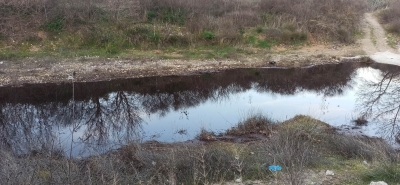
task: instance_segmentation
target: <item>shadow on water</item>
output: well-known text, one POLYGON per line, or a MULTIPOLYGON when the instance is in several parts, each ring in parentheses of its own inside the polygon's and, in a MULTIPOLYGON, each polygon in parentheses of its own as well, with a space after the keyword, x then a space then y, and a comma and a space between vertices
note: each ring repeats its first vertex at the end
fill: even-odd
MULTIPOLYGON (((49 84, 27 85, 20 87, 0 87, 0 128, 2 145, 10 148, 15 152, 21 154, 32 152, 48 152, 59 150, 68 153, 72 150, 74 156, 84 156, 102 153, 130 142, 143 142, 143 125, 176 112, 184 113, 188 117, 188 109, 192 109, 207 102, 233 101, 232 95, 252 90, 261 94, 291 96, 304 92, 308 92, 325 97, 341 96, 344 92, 353 90, 355 70, 368 66, 358 63, 348 63, 336 65, 326 65, 300 69, 237 69, 216 73, 206 73, 190 76, 175 76, 134 79, 125 79, 101 82, 87 83, 74 83, 74 102, 72 98, 72 84, 49 84)), ((376 84, 366 83, 366 90, 359 94, 360 106, 364 114, 377 118, 399 110, 400 105, 397 86, 399 70, 391 67, 386 69, 384 65, 372 66, 383 71, 383 79, 376 84), (385 108, 375 108, 381 105, 385 108), (377 113, 381 110, 385 112, 377 113)), ((395 117, 385 122, 385 128, 395 128, 391 132, 398 132, 397 113, 395 117)), ((190 122, 197 122, 191 118, 190 122)))

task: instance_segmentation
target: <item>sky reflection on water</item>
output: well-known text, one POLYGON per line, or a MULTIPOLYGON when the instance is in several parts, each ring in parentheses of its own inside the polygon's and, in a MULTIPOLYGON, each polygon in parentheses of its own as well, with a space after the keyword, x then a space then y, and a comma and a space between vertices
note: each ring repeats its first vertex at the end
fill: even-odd
MULTIPOLYGON (((192 139, 203 129, 218 133, 234 126, 240 121, 258 113, 266 115, 273 120, 282 121, 289 119, 299 114, 308 115, 340 128, 352 128, 355 124, 351 121, 368 112, 370 125, 351 130, 358 134, 385 137, 394 144, 394 135, 398 133, 398 124, 396 119, 382 121, 380 118, 392 118, 395 114, 376 115, 380 109, 375 109, 371 112, 366 109, 369 105, 362 100, 370 99, 368 95, 375 96, 376 88, 373 84, 378 84, 391 75, 390 84, 393 95, 397 93, 397 82, 400 78, 397 74, 400 70, 391 66, 375 64, 367 67, 363 64, 349 63, 347 64, 319 66, 305 69, 239 69, 216 73, 205 73, 200 75, 180 77, 176 76, 118 80, 108 82, 86 83, 75 83, 75 98, 73 102, 71 84, 61 84, 29 85, 21 87, 0 87, 1 129, 3 134, 1 136, 2 144, 20 153, 36 150, 62 149, 68 154, 72 146, 72 156, 81 156, 102 153, 112 148, 117 148, 127 143, 154 140, 165 142, 174 142, 192 139), (382 130, 382 125, 387 129, 392 124, 392 130, 382 130), (386 133, 391 133, 392 137, 386 137, 386 133)), ((396 107, 400 102, 388 100, 396 107)), ((393 96, 384 97, 381 91, 380 96, 391 99, 393 96)), ((383 94, 391 93, 386 90, 383 94)), ((383 102, 376 106, 383 106, 383 102)))

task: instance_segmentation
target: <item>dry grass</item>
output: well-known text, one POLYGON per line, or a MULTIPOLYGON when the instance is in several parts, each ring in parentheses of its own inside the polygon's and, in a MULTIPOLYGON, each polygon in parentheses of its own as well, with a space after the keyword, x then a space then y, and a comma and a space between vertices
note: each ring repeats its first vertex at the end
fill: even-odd
POLYGON ((368 4, 368 6, 369 10, 373 11, 385 8, 388 6, 390 0, 367 0, 368 4))
POLYGON ((366 116, 361 116, 356 119, 352 120, 352 122, 353 122, 358 126, 366 125, 368 123, 368 119, 367 121, 366 116))
POLYGON ((197 139, 199 139, 201 141, 214 141, 216 140, 216 136, 214 132, 208 131, 204 128, 202 128, 198 136, 197 135, 197 139))
POLYGON ((306 42, 333 42, 352 43, 363 13, 366 9, 366 3, 362 0, 340 1, 331 0, 325 1, 310 0, 306 1, 292 0, 244 0, 226 0, 150 0, 84 1, 74 0, 70 1, 62 0, 52 1, 48 0, 6 1, 2 0, 0 4, 0 15, 2 19, 0 23, 0 42, 5 43, 19 49, 23 48, 29 51, 29 44, 35 45, 40 49, 47 49, 53 51, 72 51, 91 48, 98 49, 110 54, 115 54, 122 50, 132 48, 151 49, 171 46, 176 47, 182 47, 204 45, 245 45, 248 37, 252 36, 260 39, 259 43, 294 44, 306 42), (279 33, 270 38, 271 33, 267 30, 277 30, 279 33), (203 35, 205 31, 214 35, 211 39, 203 35), (258 31, 254 34, 256 27, 258 31))
POLYGON ((271 132, 274 126, 275 122, 274 122, 268 118, 262 115, 256 115, 250 117, 243 121, 239 122, 237 126, 230 129, 226 131, 226 134, 231 135, 236 135, 236 136, 252 134, 262 134, 268 136, 271 132))
POLYGON ((386 29, 391 33, 393 33, 399 35, 400 35, 400 18, 399 20, 400 14, 400 0, 390 0, 389 3, 389 8, 382 10, 379 14, 380 21, 384 24, 386 29))
POLYGON ((308 0, 310 1, 288 0, 263 0, 260 5, 262 10, 267 10, 264 19, 266 25, 272 25, 278 28, 283 28, 288 27, 293 30, 299 30, 308 34, 310 38, 308 39, 314 39, 320 41, 337 41, 346 43, 350 43, 354 41, 354 35, 359 25, 359 21, 363 13, 366 9, 365 1, 338 1, 334 0, 320 1, 308 0))
MULTIPOLYGON (((245 181, 250 180, 275 181, 275 177, 282 184, 302 184, 305 178, 306 169, 320 168, 325 165, 339 165, 337 164, 325 164, 325 161, 331 161, 332 156, 341 156, 345 159, 353 159, 368 160, 372 164, 374 160, 384 164, 397 163, 398 159, 397 153, 382 140, 357 138, 350 136, 338 135, 326 124, 306 116, 298 116, 277 126, 271 127, 271 132, 268 138, 244 144, 221 142, 209 142, 205 144, 174 143, 170 144, 155 142, 150 142, 139 144, 131 144, 105 154, 79 159, 71 159, 61 156, 52 156, 47 153, 38 153, 22 156, 18 156, 7 150, 4 145, 0 151, 0 184, 62 184, 67 183, 78 184, 202 184, 221 183, 241 178, 245 181), (268 165, 279 165, 283 168, 278 177, 268 170, 268 165)), ((382 172, 381 168, 386 169, 380 165, 375 171, 368 172, 368 180, 382 172)), ((393 166, 392 172, 396 172, 399 167, 393 166)), ((351 176, 352 180, 356 176, 351 176)))

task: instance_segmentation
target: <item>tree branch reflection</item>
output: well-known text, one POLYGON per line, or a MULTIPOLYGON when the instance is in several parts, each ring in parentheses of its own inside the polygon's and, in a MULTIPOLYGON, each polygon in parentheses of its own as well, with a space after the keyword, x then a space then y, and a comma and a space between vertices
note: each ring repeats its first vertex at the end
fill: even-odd
POLYGON ((79 139, 75 141, 75 133, 73 142, 89 145, 111 145, 116 142, 125 143, 140 138, 139 132, 142 125, 144 116, 153 115, 164 116, 173 111, 185 110, 199 105, 207 101, 225 101, 233 94, 244 92, 253 88, 260 92, 266 92, 285 95, 292 95, 304 91, 311 91, 328 96, 340 95, 344 88, 351 88, 351 80, 353 72, 363 64, 350 63, 337 65, 320 66, 304 69, 242 69, 230 70, 219 73, 205 73, 193 76, 177 76, 150 78, 117 80, 109 82, 81 83, 75 83, 75 101, 72 101, 72 84, 55 84, 29 85, 21 87, 0 87, 0 123, 1 133, 0 138, 4 145, 10 146, 15 151, 19 153, 46 148, 63 147, 68 140, 67 133, 63 132, 71 126, 79 139))
POLYGON ((384 135, 390 140, 399 140, 400 134, 399 114, 400 110, 400 68, 395 66, 391 66, 390 68, 380 68, 380 75, 373 81, 370 80, 365 82, 363 87, 360 90, 358 94, 357 106, 360 111, 361 115, 371 118, 376 121, 380 123, 380 133, 384 135))

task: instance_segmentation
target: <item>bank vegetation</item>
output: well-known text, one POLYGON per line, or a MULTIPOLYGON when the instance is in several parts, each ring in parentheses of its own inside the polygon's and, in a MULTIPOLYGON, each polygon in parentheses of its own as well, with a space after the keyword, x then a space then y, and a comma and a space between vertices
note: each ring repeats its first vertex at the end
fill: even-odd
POLYGON ((382 24, 384 24, 385 27, 388 32, 391 33, 398 34, 396 35, 400 36, 400 18, 399 20, 400 14, 400 1, 398 0, 393 0, 389 1, 389 6, 385 9, 381 11, 380 11, 378 15, 382 24))
POLYGON ((81 158, 70 158, 64 155, 62 151, 43 150, 21 155, 12 154, 4 145, 0 151, 0 178, 1 184, 150 184, 222 184, 228 182, 257 182, 267 184, 301 184, 320 183, 347 184, 367 184, 371 181, 385 181, 389 183, 396 183, 400 181, 399 153, 381 139, 376 139, 338 134, 334 128, 322 122, 307 116, 298 116, 279 124, 258 114, 239 123, 237 127, 230 129, 226 134, 230 136, 259 135, 258 139, 245 142, 231 142, 220 140, 207 141, 203 142, 163 143, 152 141, 141 143, 133 143, 100 155, 81 158), (278 165, 282 167, 282 171, 274 172, 269 170, 270 165, 278 165), (336 176, 325 176, 325 170, 333 170, 336 176))
POLYGON ((312 0, 305 1, 299 0, 205 0, 116 0, 28 0, 24 1, 10 0, 0 0, 0 50, 2 59, 11 59, 16 57, 33 56, 46 56, 51 55, 69 57, 89 55, 96 56, 115 56, 124 53, 131 53, 135 50, 173 50, 177 48, 229 48, 224 52, 242 52, 245 47, 268 49, 276 45, 295 45, 311 43, 332 43, 347 44, 354 43, 360 33, 360 21, 364 12, 370 9, 382 7, 387 4, 385 0, 328 0, 324 1, 312 0))

